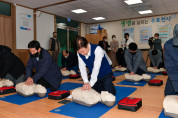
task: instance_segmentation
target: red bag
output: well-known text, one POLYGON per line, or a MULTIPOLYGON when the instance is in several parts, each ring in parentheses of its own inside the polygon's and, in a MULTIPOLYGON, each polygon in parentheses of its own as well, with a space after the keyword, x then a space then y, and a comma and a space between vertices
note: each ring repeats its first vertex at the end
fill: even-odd
POLYGON ((73 75, 69 75, 69 79, 76 79, 80 78, 80 74, 77 74, 73 75))
POLYGON ((13 86, 9 87, 0 87, 0 95, 11 93, 16 92, 15 87, 13 86))
POLYGON ((162 80, 154 79, 152 80, 150 80, 148 84, 148 85, 153 86, 160 86, 164 83, 163 82, 162 80))
POLYGON ((161 73, 164 75, 167 75, 167 71, 165 71, 161 73))
POLYGON ((56 90, 58 91, 50 92, 48 95, 48 99, 52 99, 57 100, 63 99, 69 96, 70 95, 70 91, 64 90, 56 90))
POLYGON ((115 81, 115 76, 112 76, 112 81, 115 81))
POLYGON ((137 111, 142 105, 142 99, 140 98, 124 97, 126 98, 121 99, 123 100, 118 101, 118 109, 120 109, 132 111, 137 111))

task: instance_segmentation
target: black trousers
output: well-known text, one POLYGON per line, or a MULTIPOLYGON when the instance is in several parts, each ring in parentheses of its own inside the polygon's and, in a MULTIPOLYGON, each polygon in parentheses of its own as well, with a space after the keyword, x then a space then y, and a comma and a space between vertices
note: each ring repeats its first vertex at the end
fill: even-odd
POLYGON ((112 82, 112 77, 113 73, 112 72, 108 74, 103 77, 98 79, 94 86, 92 88, 98 92, 101 93, 101 91, 109 91, 107 92, 114 94, 112 95, 116 95, 116 90, 113 83, 112 82))
MULTIPOLYGON (((164 62, 163 62, 159 64, 157 68, 159 69, 164 67, 164 62)), ((153 67, 153 65, 154 64, 150 63, 150 67, 153 67)))
POLYGON ((43 78, 42 78, 36 83, 39 84, 45 87, 46 88, 50 88, 51 91, 56 91, 58 89, 56 89, 43 78))

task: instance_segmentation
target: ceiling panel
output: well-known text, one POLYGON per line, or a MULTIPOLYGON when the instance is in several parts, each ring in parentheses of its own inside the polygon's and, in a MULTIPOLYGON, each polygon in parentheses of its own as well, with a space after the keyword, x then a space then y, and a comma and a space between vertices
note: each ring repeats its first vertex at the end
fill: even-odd
MULTIPOLYGON (((153 14, 141 15, 136 11, 125 3, 123 1, 125 0, 75 0, 77 1, 69 2, 64 4, 60 4, 40 9, 40 10, 51 13, 61 16, 65 17, 70 18, 73 20, 75 20, 87 23, 95 23, 99 22, 116 20, 133 18, 149 16, 156 15, 167 14, 174 13, 178 12, 178 0, 142 0, 144 4, 149 4, 150 9, 153 11, 153 14), (70 11, 75 9, 83 9, 88 11, 87 13, 83 14, 75 14, 70 11), (102 21, 96 21, 91 18, 95 17, 106 17, 106 19, 102 21)), ((55 3, 60 2, 66 0, 4 0, 7 1, 26 6, 33 8, 40 7, 46 5, 55 3)))
POLYGON ((3 0, 6 1, 11 2, 17 4, 24 5, 22 6, 27 6, 33 8, 35 8, 47 5, 57 3, 64 1, 67 1, 65 0, 3 0))

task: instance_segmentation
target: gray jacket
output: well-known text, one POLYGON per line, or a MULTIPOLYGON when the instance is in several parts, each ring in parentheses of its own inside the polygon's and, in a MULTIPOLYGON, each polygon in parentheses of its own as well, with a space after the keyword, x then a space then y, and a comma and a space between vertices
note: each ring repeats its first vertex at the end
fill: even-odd
POLYGON ((161 62, 163 62, 162 57, 162 52, 158 50, 157 49, 158 53, 158 54, 154 56, 152 54, 152 50, 149 51, 149 55, 152 65, 153 63, 153 67, 158 67, 161 62))
POLYGON ((147 71, 147 67, 145 62, 143 58, 143 55, 141 50, 137 49, 137 53, 134 55, 132 55, 128 49, 126 51, 125 49, 125 53, 124 57, 125 55, 125 60, 127 65, 127 69, 131 72, 134 71, 132 72, 136 73, 138 68, 139 68, 146 72, 147 71), (133 62, 132 60, 133 57, 133 62))

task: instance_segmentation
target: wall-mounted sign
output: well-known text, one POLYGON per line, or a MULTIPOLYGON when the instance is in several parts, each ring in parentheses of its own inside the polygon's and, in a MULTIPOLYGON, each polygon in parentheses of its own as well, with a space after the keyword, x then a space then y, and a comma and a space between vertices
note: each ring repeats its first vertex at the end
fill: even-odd
POLYGON ((31 30, 31 26, 30 28, 31 24, 31 19, 32 21, 31 15, 23 13, 20 13, 20 29, 25 30, 31 30))

